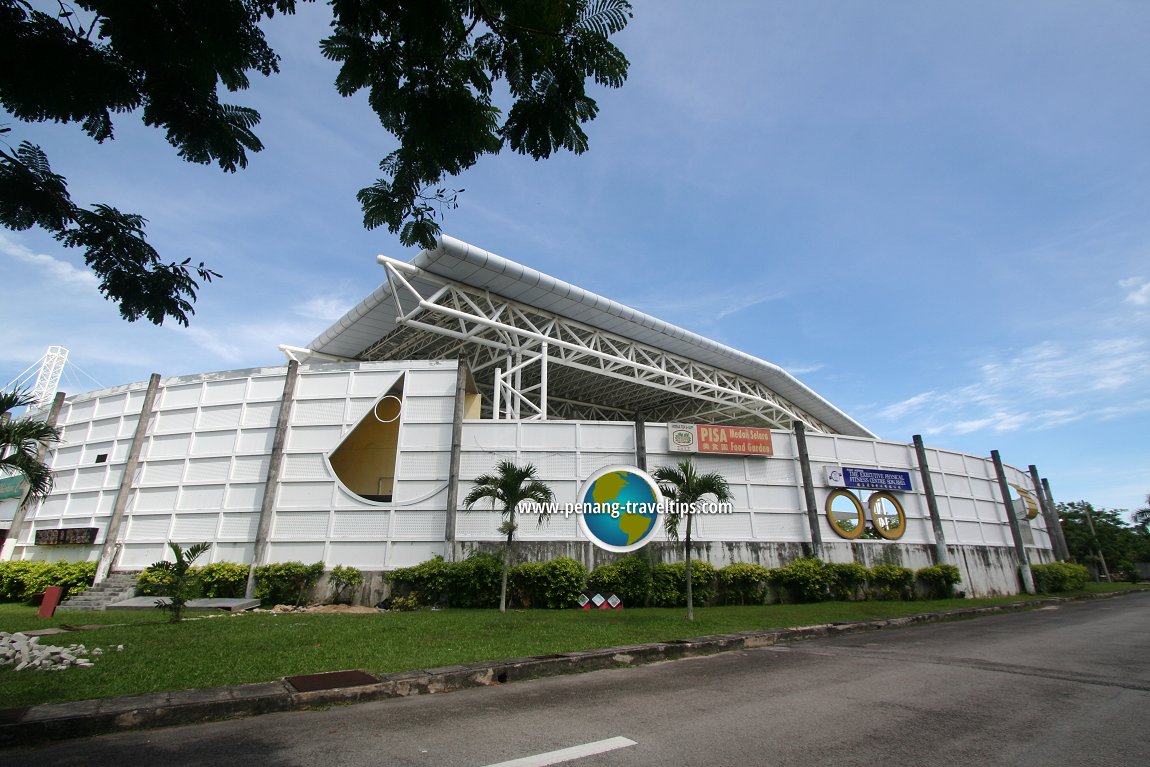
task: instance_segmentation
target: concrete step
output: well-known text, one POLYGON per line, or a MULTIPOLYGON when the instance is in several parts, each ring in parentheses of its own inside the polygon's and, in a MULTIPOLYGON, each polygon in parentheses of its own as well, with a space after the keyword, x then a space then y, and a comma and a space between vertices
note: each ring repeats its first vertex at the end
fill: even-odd
POLYGON ((60 611, 82 611, 105 610, 108 605, 134 596, 138 573, 115 573, 110 575, 102 582, 66 600, 56 609, 60 611))

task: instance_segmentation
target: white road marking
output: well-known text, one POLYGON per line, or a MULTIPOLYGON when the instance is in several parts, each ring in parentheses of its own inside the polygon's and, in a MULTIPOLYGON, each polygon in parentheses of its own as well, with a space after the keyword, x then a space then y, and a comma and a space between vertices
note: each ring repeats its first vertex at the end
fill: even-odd
POLYGON ((620 736, 549 752, 488 765, 485 767, 544 767, 561 763, 626 747, 637 745, 637 742, 625 737, 620 736))

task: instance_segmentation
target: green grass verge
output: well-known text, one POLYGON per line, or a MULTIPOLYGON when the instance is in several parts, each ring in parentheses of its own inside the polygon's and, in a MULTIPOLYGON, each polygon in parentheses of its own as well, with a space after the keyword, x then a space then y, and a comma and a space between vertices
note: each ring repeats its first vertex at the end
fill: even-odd
MULTIPOLYGON (((34 607, 0 604, 0 630, 11 632, 63 625, 102 624, 100 628, 45 636, 41 643, 61 645, 81 643, 106 650, 92 668, 71 668, 62 672, 16 672, 12 666, 0 667, 0 706, 7 707, 269 681, 291 675, 357 668, 380 673, 659 641, 730 632, 873 619, 1021 601, 1021 597, 904 602, 828 602, 812 604, 701 608, 692 624, 686 621, 684 609, 637 609, 617 611, 544 610, 514 611, 501 615, 495 610, 453 610, 366 614, 245 614, 169 623, 160 614, 137 611, 68 612, 49 619, 37 619, 34 607), (123 653, 108 650, 122 643, 123 653)), ((1119 588, 1092 584, 1088 592, 1119 588)))

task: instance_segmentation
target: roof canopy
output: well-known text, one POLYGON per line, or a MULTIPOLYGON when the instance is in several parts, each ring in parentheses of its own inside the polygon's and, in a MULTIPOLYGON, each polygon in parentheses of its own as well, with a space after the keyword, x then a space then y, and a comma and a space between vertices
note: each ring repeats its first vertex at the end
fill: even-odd
POLYGON ((363 360, 460 358, 467 363, 485 397, 485 414, 493 417, 631 419, 638 411, 649 421, 691 421, 791 428, 796 420, 817 431, 869 437, 873 434, 779 367, 550 276, 444 235, 435 249, 422 251, 409 263, 379 256, 388 280, 303 349, 283 347, 294 356, 363 360))

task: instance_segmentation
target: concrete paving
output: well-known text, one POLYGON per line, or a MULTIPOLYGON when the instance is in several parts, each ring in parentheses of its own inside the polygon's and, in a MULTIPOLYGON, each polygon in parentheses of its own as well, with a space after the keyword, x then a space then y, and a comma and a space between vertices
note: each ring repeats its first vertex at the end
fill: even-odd
MULTIPOLYGON (((244 611, 258 607, 261 600, 251 599, 223 598, 211 598, 209 599, 195 599, 187 602, 186 609, 223 610, 233 612, 244 611)), ((166 598, 154 596, 142 596, 124 600, 108 605, 107 609, 111 610, 130 609, 152 610, 157 609, 157 602, 167 603, 166 598)))
MULTIPOLYGON (((368 676, 375 682, 353 686, 299 692, 284 680, 255 684, 33 706, 19 709, 0 709, 0 746, 26 745, 51 740, 89 736, 123 730, 189 724, 284 711, 301 710, 494 685, 526 680, 758 648, 797 641, 879 630, 890 627, 940 622, 1063 604, 1070 600, 1062 598, 1045 598, 999 606, 965 609, 888 619, 736 633, 658 643, 566 653, 368 676)), ((1110 598, 1138 592, 1116 592, 1084 598, 1110 598)))

